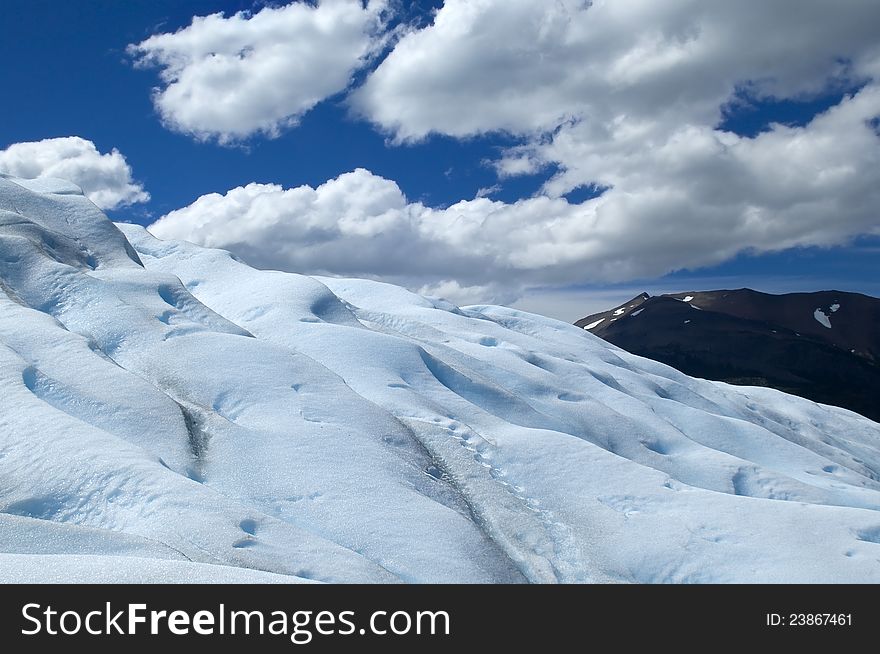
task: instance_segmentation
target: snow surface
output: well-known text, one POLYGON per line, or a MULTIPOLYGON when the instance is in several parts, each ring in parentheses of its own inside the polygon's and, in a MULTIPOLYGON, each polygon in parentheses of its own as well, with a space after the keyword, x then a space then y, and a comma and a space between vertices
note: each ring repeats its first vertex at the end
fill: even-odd
POLYGON ((830 306, 830 310, 832 313, 836 312, 840 309, 841 305, 839 303, 835 303, 830 306))
POLYGON ((631 317, 633 317, 637 316, 645 310, 643 309, 638 309, 630 314, 631 317))
POLYGON ((686 303, 687 303, 691 302, 694 298, 694 296, 688 295, 686 297, 681 300, 686 303))
POLYGON ((815 320, 825 327, 831 329, 832 325, 830 321, 830 317, 820 308, 817 308, 814 312, 814 316, 815 320))
POLYGON ((69 184, 0 179, 0 546, 0 581, 507 582, 879 582, 880 573, 880 425, 849 412, 762 388, 736 387, 687 377, 667 366, 628 354, 575 326, 500 306, 455 307, 384 283, 254 270, 222 251, 155 239, 139 226, 113 224, 69 184))
POLYGON ((583 327, 584 330, 590 330, 596 327, 603 322, 604 322, 605 318, 601 318, 597 320, 588 324, 583 327))
POLYGON ((617 309, 613 312, 614 317, 615 316, 619 316, 625 313, 625 309, 621 308, 617 309))

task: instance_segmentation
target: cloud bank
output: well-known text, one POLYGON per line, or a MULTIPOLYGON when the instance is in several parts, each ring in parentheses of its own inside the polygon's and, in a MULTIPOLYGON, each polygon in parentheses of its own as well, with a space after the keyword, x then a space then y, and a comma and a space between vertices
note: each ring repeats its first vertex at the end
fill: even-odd
POLYGON ((877 208, 880 204, 880 147, 869 118, 880 112, 880 89, 871 85, 802 127, 778 126, 753 138, 693 127, 683 132, 679 140, 645 153, 639 162, 652 181, 629 192, 611 192, 576 205, 561 197, 537 196, 509 204, 483 197, 462 201, 447 208, 433 208, 408 201, 395 183, 360 168, 316 187, 283 188, 277 185, 253 184, 202 197, 189 206, 165 216, 150 228, 154 235, 232 249, 257 266, 299 271, 387 277, 413 286, 455 282, 459 287, 492 286, 502 279, 508 291, 530 284, 562 284, 580 281, 615 282, 662 275, 673 270, 718 264, 744 250, 767 252, 796 246, 833 245, 859 233, 878 233, 877 208))
POLYGON ((447 0, 428 27, 410 29, 347 102, 398 144, 423 141, 439 134, 461 139, 502 132, 520 139, 493 163, 502 184, 507 177, 552 170, 538 195, 509 204, 478 196, 441 209, 408 201, 395 183, 360 168, 315 188, 251 184, 204 198, 166 216, 151 228, 154 234, 234 249, 255 265, 293 270, 383 277, 425 290, 436 289, 454 299, 507 299, 527 285, 615 282, 658 276, 674 270, 718 264, 744 251, 767 252, 799 246, 828 246, 844 243, 855 235, 880 233, 880 50, 874 26, 880 23, 880 5, 852 0, 830 3, 820 0, 737 3, 698 0, 616 1, 447 0), (771 124, 754 137, 723 130, 725 116, 749 103, 804 100, 839 92, 837 103, 799 125, 771 124), (565 194, 588 185, 607 189, 600 197, 573 204, 565 194))

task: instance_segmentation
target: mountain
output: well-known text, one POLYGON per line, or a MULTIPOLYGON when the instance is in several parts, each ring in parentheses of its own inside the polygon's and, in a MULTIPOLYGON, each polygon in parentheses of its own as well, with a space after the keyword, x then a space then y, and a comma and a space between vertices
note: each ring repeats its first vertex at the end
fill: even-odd
POLYGON ((737 384, 768 386, 817 401, 849 409, 880 422, 880 299, 859 294, 836 291, 771 295, 746 289, 673 294, 653 297, 643 294, 613 309, 581 319, 575 324, 630 352, 668 364, 689 375, 737 384))
POLYGON ((499 306, 460 307, 375 281, 307 276, 252 269, 226 252, 154 238, 138 225, 114 225, 70 183, 0 178, 0 581, 501 582, 879 582, 880 573, 880 425, 858 415, 764 388, 742 388, 689 377, 665 365, 632 355, 573 325, 499 306))

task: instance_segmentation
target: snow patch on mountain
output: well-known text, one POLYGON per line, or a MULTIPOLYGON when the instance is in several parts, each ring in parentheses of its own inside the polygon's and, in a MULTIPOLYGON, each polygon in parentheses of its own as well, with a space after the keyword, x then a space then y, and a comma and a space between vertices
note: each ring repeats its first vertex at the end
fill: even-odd
POLYGON ((830 321, 830 317, 820 308, 817 308, 814 312, 813 316, 817 322, 818 322, 823 326, 830 329, 832 325, 830 321))

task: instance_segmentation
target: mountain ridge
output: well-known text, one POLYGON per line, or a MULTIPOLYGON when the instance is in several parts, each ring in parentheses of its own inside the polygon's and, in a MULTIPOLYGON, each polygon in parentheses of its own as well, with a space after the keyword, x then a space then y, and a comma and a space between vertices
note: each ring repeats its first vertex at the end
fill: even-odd
POLYGON ((880 421, 880 407, 876 399, 880 393, 880 300, 866 295, 835 290, 774 295, 747 289, 685 292, 652 297, 642 294, 612 309, 585 317, 575 324, 631 352, 666 363, 688 374, 732 383, 769 386, 818 401, 847 408, 880 421))

